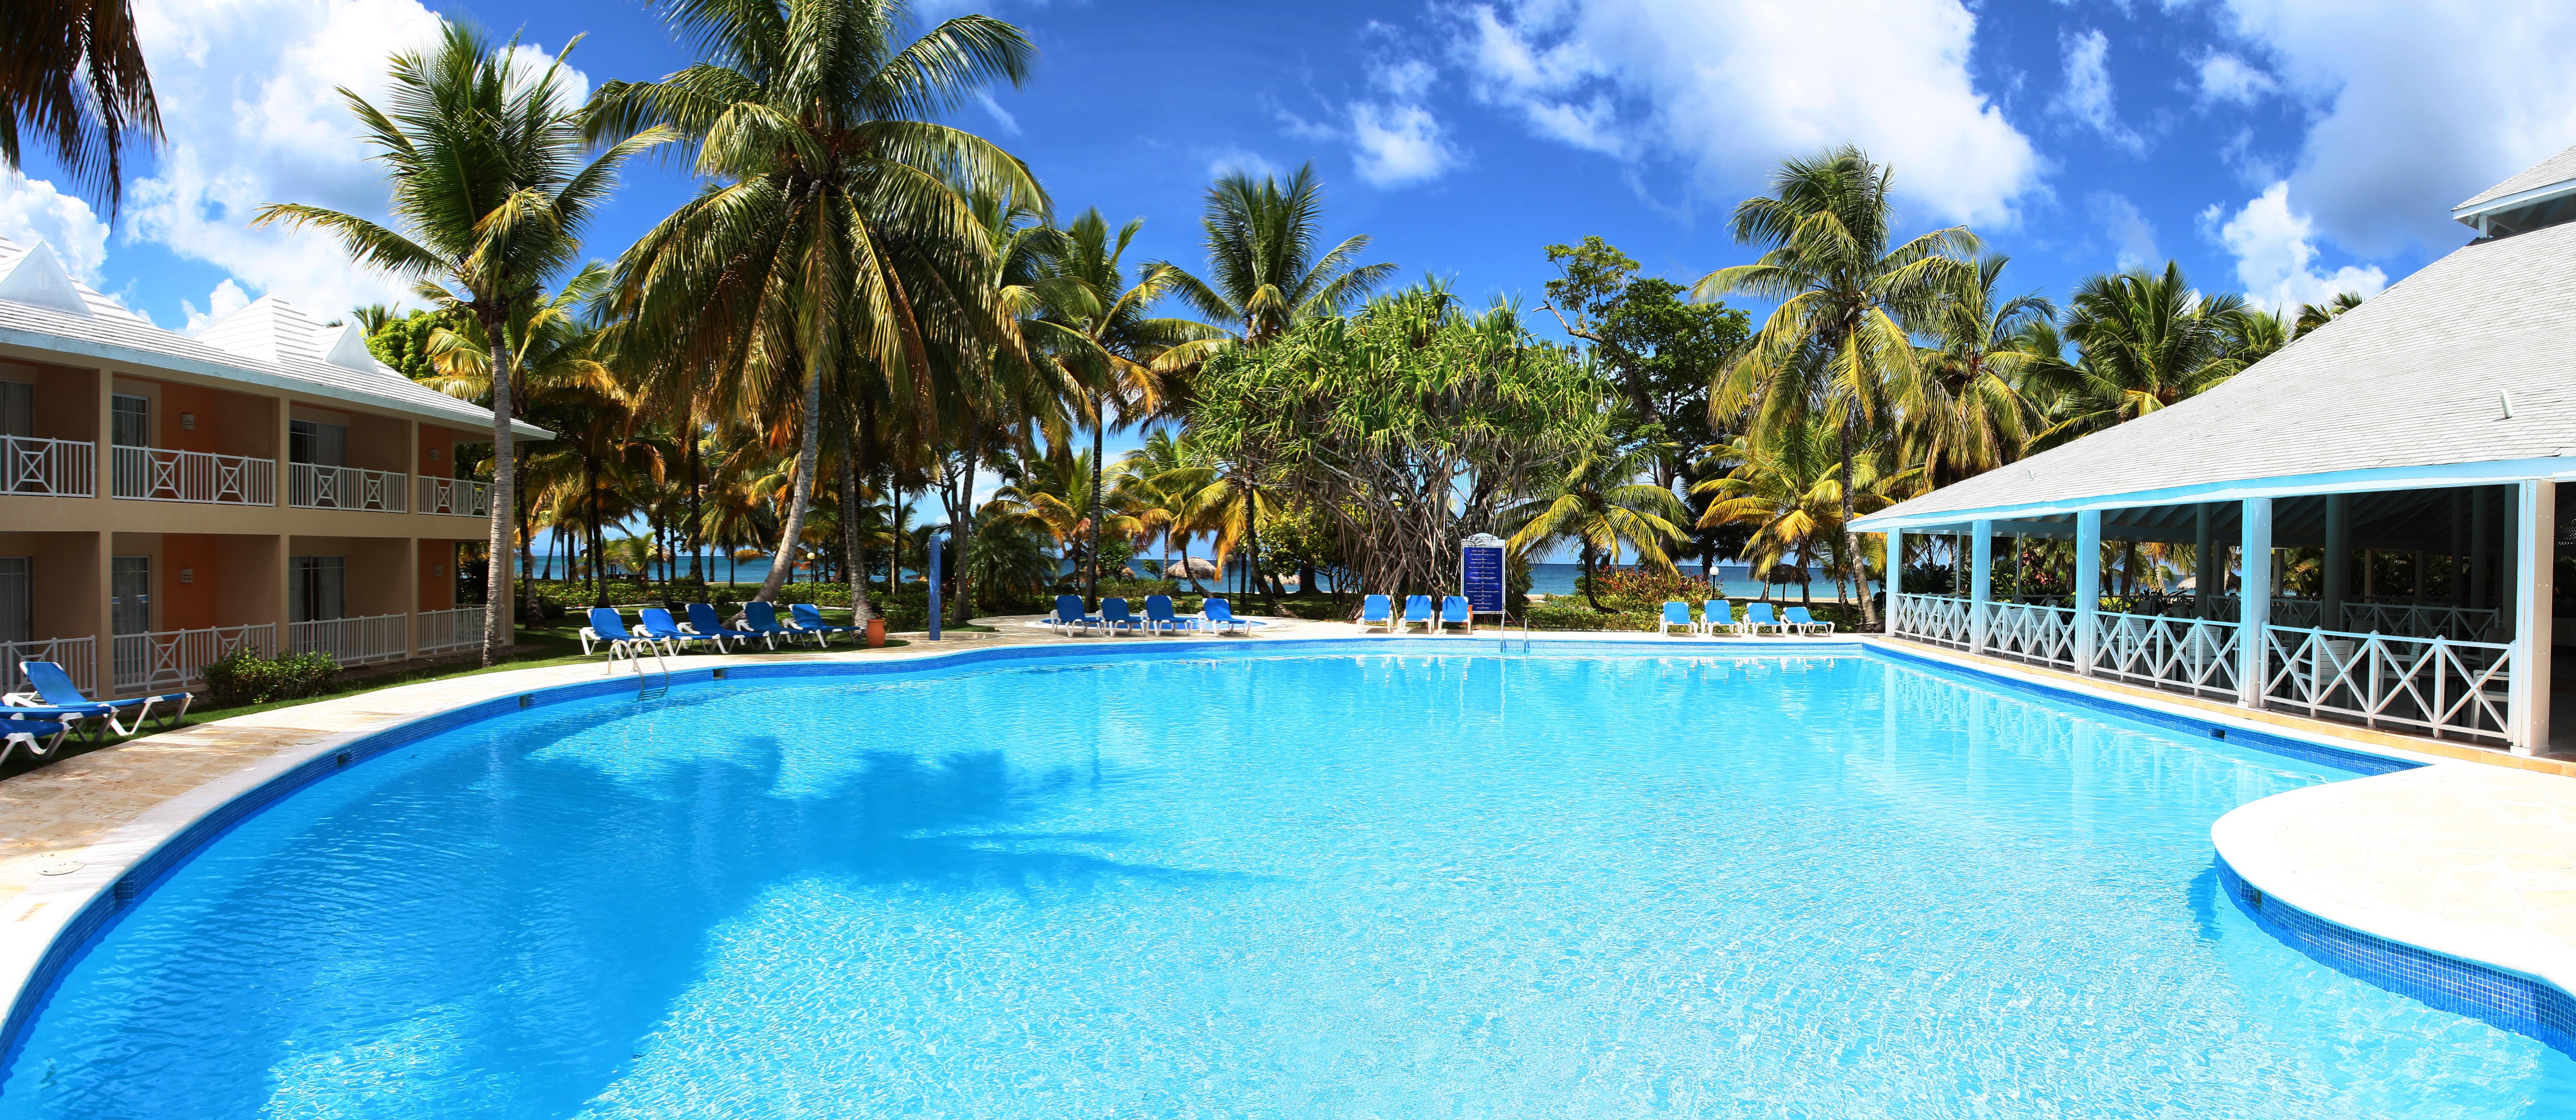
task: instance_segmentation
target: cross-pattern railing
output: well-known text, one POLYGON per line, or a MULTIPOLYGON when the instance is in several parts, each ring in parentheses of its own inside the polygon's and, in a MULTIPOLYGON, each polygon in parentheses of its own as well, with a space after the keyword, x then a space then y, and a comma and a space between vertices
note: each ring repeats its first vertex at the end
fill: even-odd
POLYGON ((419 480, 420 499, 417 507, 421 513, 485 517, 490 515, 490 483, 470 480, 424 477, 419 480))
POLYGON ((1889 623, 1891 634, 1963 649, 1968 646, 1971 635, 1971 600, 1946 596, 1900 594, 1889 623))
POLYGON ((95 637, 59 638, 0 644, 0 692, 17 693, 29 690, 20 667, 25 661, 48 661, 60 664, 84 694, 94 696, 97 659, 95 637))
POLYGON ((2307 629, 2272 628, 2265 631, 2267 660, 2263 697, 2267 707, 2353 721, 2373 727, 2391 726, 2441 738, 2504 739, 2508 728, 2510 681, 2516 665, 2513 645, 2307 629))
POLYGON ((121 694, 191 686, 202 681, 202 667, 245 647, 263 655, 274 650, 274 625, 262 624, 118 635, 113 638, 113 671, 115 690, 121 694))
POLYGON ((2174 691, 2232 698, 2238 693, 2238 661, 2241 646, 2240 627, 2235 623, 2105 612, 2097 615, 2093 674, 2174 691))
POLYGON ((402 512, 406 508, 407 475, 402 473, 303 463, 291 464, 289 505, 305 508, 367 510, 402 512))
POLYGON ((408 636, 408 616, 400 614, 383 615, 289 623, 290 649, 293 653, 324 652, 343 665, 402 659, 410 655, 408 636))
POLYGON ((0 492, 22 495, 44 495, 82 497, 95 496, 95 445, 90 442, 8 436, 0 438, 0 492))
POLYGON ((125 499, 231 504, 274 505, 276 501, 276 463, 269 459, 139 447, 114 447, 114 497, 125 499))
POLYGON ((2076 612, 2071 608, 1997 602, 1988 605, 1989 617, 1984 652, 2071 669, 2075 664, 2074 631, 2076 612))
POLYGON ((480 646, 482 642, 486 611, 481 605, 436 611, 424 611, 419 613, 420 629, 419 652, 424 655, 480 646))
POLYGON ((2341 629, 2351 632, 2374 632, 2420 638, 2442 637, 2453 641, 2490 642, 2502 637, 2503 613, 2495 609, 2380 602, 2347 602, 2341 612, 2341 629))

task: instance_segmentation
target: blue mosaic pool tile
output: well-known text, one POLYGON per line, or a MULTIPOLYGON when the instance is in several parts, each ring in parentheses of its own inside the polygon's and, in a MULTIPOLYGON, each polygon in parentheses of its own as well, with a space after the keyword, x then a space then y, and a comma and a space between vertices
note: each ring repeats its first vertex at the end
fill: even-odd
POLYGON ((2576 999, 2548 982, 2479 963, 2395 942, 2330 921, 2277 900, 2239 877, 2222 857, 2216 863, 2221 885, 2235 904, 2266 932, 2330 967, 2446 1011, 2470 1016, 2539 1040, 2564 1054, 2576 1057, 2576 999))

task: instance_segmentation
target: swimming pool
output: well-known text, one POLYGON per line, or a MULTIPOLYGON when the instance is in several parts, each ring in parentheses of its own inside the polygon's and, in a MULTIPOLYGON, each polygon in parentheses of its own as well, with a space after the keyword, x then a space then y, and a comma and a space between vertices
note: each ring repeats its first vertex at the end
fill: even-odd
POLYGON ((1440 656, 1421 641, 1306 651, 1156 649, 877 674, 721 681, 548 704, 451 730, 349 768, 245 820, 163 881, 68 967, 0 1082, 0 1117, 1323 1116, 2557 1116, 2576 1106, 2576 1063, 2535 1041, 2335 973, 2263 932, 2218 888, 2207 828, 2238 803, 2348 774, 2327 764, 2189 736, 1886 656, 1689 658, 1634 646, 1440 656))

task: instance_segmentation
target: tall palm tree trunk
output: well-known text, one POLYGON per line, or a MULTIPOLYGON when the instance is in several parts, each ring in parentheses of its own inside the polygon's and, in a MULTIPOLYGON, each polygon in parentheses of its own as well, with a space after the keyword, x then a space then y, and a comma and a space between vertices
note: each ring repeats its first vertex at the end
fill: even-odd
POLYGON ((513 413, 502 314, 486 313, 483 325, 489 344, 491 365, 494 468, 488 538, 485 625, 482 665, 492 666, 508 635, 511 597, 511 535, 516 523, 514 493, 516 481, 512 425, 513 413))
POLYGON ((791 492, 791 503, 782 528, 778 548, 755 601, 772 602, 776 600, 794 562, 795 551, 800 543, 812 490, 819 448, 823 372, 809 362, 806 369, 801 445, 791 492))
POLYGON ((839 486, 841 531, 844 555, 844 574, 848 584, 853 613, 853 625, 864 629, 872 611, 867 595, 868 570, 859 513, 863 505, 854 455, 846 453, 840 456, 839 486))
POLYGON ((1102 411, 1106 406, 1095 395, 1094 434, 1088 524, 1088 573, 1085 590, 1086 610, 1098 610, 1098 584, 1100 573, 1100 529, 1102 521, 1105 419, 1102 411))
POLYGON ((708 573, 703 570, 704 530, 702 503, 703 497, 701 451, 691 403, 683 406, 682 435, 687 441, 687 463, 689 475, 689 495, 688 526, 683 536, 690 553, 690 578, 702 588, 708 573))
POLYGON ((1866 581, 1866 570, 1861 558, 1858 533, 1851 528, 1854 511, 1853 493, 1854 465, 1852 418, 1846 414, 1840 426, 1840 512, 1847 556, 1851 557, 1851 565, 1861 580, 1859 595, 1863 625, 1872 628, 1877 627, 1878 619, 1866 581))
POLYGON ((967 559, 974 531, 974 497, 979 455, 971 449, 965 457, 964 488, 956 525, 953 529, 951 538, 956 544, 957 564, 954 574, 957 583, 956 606, 956 626, 970 625, 973 614, 973 592, 972 569, 967 559))

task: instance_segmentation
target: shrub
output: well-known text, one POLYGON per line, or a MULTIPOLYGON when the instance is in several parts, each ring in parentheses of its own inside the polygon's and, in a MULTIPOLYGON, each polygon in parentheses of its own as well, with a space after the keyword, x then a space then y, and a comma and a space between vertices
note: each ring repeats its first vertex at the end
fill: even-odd
MULTIPOLYGON (((1671 599, 1696 603, 1710 597, 1711 585, 1697 576, 1633 568, 1600 573, 1590 577, 1592 587, 1605 606, 1617 608, 1623 605, 1642 605, 1659 610, 1662 603, 1671 599)), ((1579 599, 1581 590, 1579 585, 1575 598, 1579 599)))
POLYGON ((230 707, 309 697, 320 694, 336 683, 342 669, 330 655, 317 651, 265 659, 246 647, 203 667, 211 707, 230 707))

